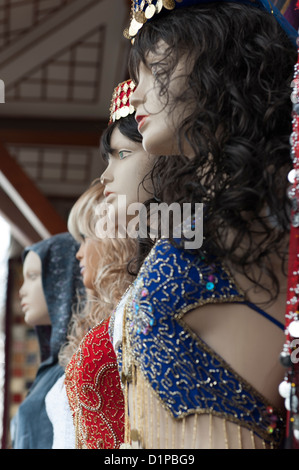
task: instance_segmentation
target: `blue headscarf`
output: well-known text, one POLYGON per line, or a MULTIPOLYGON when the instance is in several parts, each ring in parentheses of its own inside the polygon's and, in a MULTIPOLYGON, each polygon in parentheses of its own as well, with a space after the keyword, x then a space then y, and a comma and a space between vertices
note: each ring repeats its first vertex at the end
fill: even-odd
POLYGON ((25 248, 23 255, 23 261, 30 250, 34 251, 41 258, 42 272, 42 284, 51 322, 51 326, 44 325, 35 327, 40 345, 41 363, 34 381, 26 398, 20 406, 16 415, 13 419, 11 427, 12 446, 16 449, 43 449, 52 448, 53 436, 53 429, 45 408, 45 396, 65 370, 58 364, 58 354, 61 347, 66 341, 69 322, 72 314, 75 310, 79 299, 83 297, 85 292, 78 262, 75 256, 79 246, 69 233, 62 233, 25 248))

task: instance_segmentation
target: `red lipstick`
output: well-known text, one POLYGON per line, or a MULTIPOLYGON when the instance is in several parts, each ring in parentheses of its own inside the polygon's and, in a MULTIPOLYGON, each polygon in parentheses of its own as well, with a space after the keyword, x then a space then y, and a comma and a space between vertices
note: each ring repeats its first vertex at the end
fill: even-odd
POLYGON ((144 125, 146 120, 148 116, 146 115, 138 115, 140 116, 136 116, 136 118, 135 118, 138 124, 138 130, 140 131, 143 126, 144 125))

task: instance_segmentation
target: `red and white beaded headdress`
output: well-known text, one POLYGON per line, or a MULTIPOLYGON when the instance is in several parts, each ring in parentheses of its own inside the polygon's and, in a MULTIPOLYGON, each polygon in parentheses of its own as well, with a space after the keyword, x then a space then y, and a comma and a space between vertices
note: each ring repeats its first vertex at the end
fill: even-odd
POLYGON ((109 124, 129 115, 134 113, 135 109, 130 103, 130 99, 133 92, 135 88, 134 82, 130 79, 126 80, 127 81, 122 82, 116 86, 113 92, 110 108, 110 115, 109 124))

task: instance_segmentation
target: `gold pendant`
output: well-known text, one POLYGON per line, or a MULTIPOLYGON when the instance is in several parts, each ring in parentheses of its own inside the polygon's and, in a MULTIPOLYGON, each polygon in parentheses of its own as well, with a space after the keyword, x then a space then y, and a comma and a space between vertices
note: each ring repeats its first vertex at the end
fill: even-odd
POLYGON ((158 0, 156 6, 156 13, 160 13, 161 9, 162 11, 163 5, 163 0, 158 0))
POLYGON ((129 30, 128 28, 125 28, 124 32, 123 30, 123 35, 126 39, 130 39, 129 30))
POLYGON ((130 433, 131 440, 134 441, 138 441, 140 438, 139 433, 137 429, 132 429, 130 433))
POLYGON ((134 17, 137 22, 143 24, 147 21, 146 20, 145 13, 142 11, 138 11, 134 13, 134 17))
POLYGON ((167 9, 171 10, 175 8, 175 1, 173 0, 163 0, 163 6, 167 9))
POLYGON ((153 17, 156 12, 156 7, 152 4, 150 5, 148 5, 145 11, 145 15, 146 19, 149 19, 153 17))

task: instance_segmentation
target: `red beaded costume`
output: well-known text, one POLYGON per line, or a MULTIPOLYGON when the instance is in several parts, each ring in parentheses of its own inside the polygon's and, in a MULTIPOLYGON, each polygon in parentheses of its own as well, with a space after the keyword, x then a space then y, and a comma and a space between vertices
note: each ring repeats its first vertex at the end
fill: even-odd
MULTIPOLYGON (((97 449, 117 449, 124 441, 124 428, 125 424, 124 401, 115 352, 109 336, 109 323, 110 319, 106 319, 88 332, 84 337, 65 370, 65 385, 70 407, 72 412, 76 434, 76 448, 97 449)), ((119 84, 114 90, 111 102, 109 124, 127 116, 135 111, 130 104, 130 98, 135 87, 131 79, 119 84)))
POLYGON ((124 431, 124 402, 114 350, 108 335, 109 319, 89 331, 82 340, 80 345, 67 367, 65 373, 65 384, 76 430, 76 448, 97 449, 109 449, 118 448, 123 441, 124 431))

